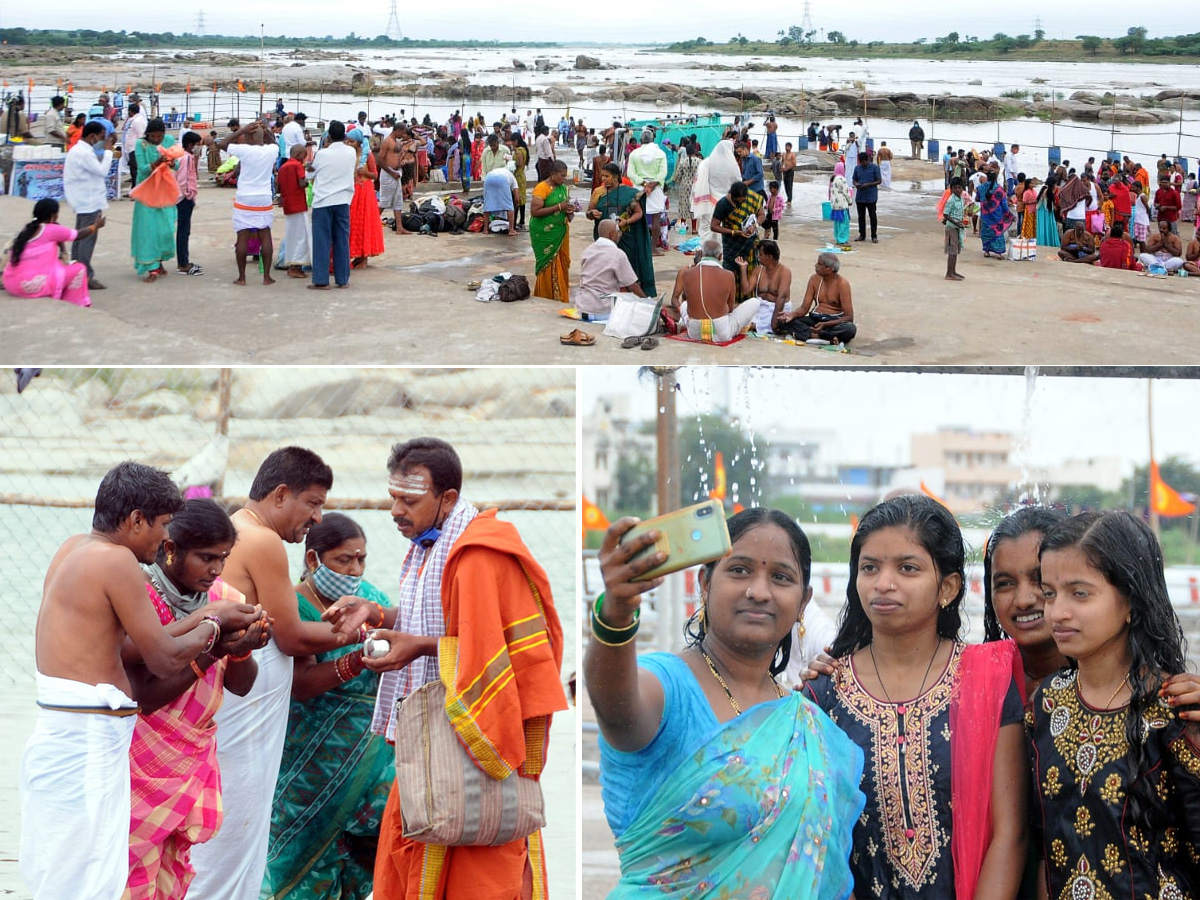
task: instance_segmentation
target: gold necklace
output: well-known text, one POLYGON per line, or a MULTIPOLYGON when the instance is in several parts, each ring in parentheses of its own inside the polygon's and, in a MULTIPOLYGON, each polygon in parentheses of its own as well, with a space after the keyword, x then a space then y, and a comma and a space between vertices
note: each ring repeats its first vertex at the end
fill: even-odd
POLYGON ((245 511, 249 516, 253 518, 256 523, 263 527, 266 527, 264 522, 250 509, 247 507, 243 507, 243 511, 245 511))
POLYGON ((1129 674, 1127 673, 1112 694, 1102 709, 1109 710, 1113 701, 1121 690, 1125 687, 1129 680, 1129 674))
MULTIPOLYGON (((714 677, 722 688, 728 700, 736 715, 740 715, 742 711, 740 706, 733 696, 727 683, 717 670, 712 659, 704 649, 700 648, 701 653, 714 677)), ((786 694, 783 688, 776 682, 772 679, 772 683, 777 693, 777 698, 783 698, 786 694)))

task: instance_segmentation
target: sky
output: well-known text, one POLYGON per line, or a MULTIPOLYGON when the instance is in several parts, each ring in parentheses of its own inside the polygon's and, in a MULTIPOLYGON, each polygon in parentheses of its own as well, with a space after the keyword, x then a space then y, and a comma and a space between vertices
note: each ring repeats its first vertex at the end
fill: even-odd
MULTIPOLYGON (((807 427, 838 431, 842 448, 851 447, 856 462, 886 464, 909 461, 909 435, 958 425, 980 431, 1006 431, 1029 438, 1024 463, 1047 466, 1071 458, 1121 456, 1128 472, 1148 457, 1147 381, 1121 378, 1084 379, 1040 376, 1034 380, 1028 414, 1026 377, 943 374, 689 367, 679 370, 678 417, 710 412, 723 396, 732 396, 740 416, 761 437, 769 439, 772 431, 807 427)), ((1174 454, 1200 465, 1200 380, 1155 380, 1153 386, 1155 456, 1161 461, 1174 454)), ((579 368, 579 406, 586 430, 598 396, 625 393, 632 398, 635 417, 653 418, 657 401, 652 379, 639 383, 636 366, 579 368)))
MULTIPOLYGON (((726 0, 692 0, 685 4, 660 0, 624 9, 614 8, 608 17, 589 4, 547 4, 540 0, 509 0, 501 7, 478 0, 459 0, 449 12, 440 5, 397 2, 402 32, 413 39, 491 39, 510 41, 657 43, 699 37, 722 42, 739 33, 753 39, 775 40, 778 31, 802 23, 804 4, 799 2, 746 9, 726 0)), ((168 4, 160 6, 125 0, 110 0, 102 4, 65 0, 55 6, 51 21, 37 5, 6 3, 0 13, 0 27, 118 29, 180 33, 196 31, 197 14, 204 10, 206 34, 259 34, 260 23, 268 34, 343 36, 350 32, 370 37, 384 32, 389 12, 388 0, 348 8, 316 0, 260 0, 252 4, 168 4)), ((938 37, 952 30, 988 39, 998 31, 1033 34, 1038 17, 1049 38, 1072 38, 1083 31, 1114 38, 1133 25, 1146 25, 1151 37, 1188 30, 1184 25, 1163 30, 1163 18, 1140 15, 1128 5, 1106 0, 1088 5, 1085 18, 1071 5, 1050 6, 1026 0, 1006 4, 1000 17, 995 6, 975 6, 949 0, 929 0, 898 15, 898 4, 876 0, 835 4, 811 0, 811 18, 816 30, 841 30, 847 39, 901 41, 938 37)))

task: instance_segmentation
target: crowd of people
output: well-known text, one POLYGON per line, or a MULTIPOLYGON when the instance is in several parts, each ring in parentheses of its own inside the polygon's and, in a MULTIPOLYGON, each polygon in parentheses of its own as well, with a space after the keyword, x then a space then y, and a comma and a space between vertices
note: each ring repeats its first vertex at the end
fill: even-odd
MULTIPOLYGON (((462 464, 453 446, 437 438, 417 438, 395 445, 386 461, 392 519, 408 544, 395 603, 363 577, 368 553, 363 528, 348 515, 322 512, 334 473, 312 450, 286 446, 266 456, 250 488, 248 502, 231 515, 212 498, 185 498, 167 473, 136 462, 119 463, 99 483, 91 533, 68 538, 50 564, 35 630, 38 720, 20 761, 21 873, 33 897, 90 900, 283 900, 409 900, 462 897, 510 900, 529 888, 546 897, 545 851, 537 828, 494 846, 432 843, 402 824, 393 750, 400 701, 439 678, 460 710, 450 722, 474 764, 494 778, 538 778, 543 771, 551 716, 567 706, 560 674, 564 641, 547 577, 513 526, 462 496, 462 464), (293 584, 286 544, 304 542, 302 578, 293 584)), ((443 787, 427 797, 440 810, 471 802, 443 787)))
POLYGON ((641 595, 664 581, 646 576, 670 557, 656 530, 621 540, 637 520, 625 517, 609 526, 599 556, 604 589, 589 614, 592 633, 585 655, 585 680, 600 727, 601 796, 620 860, 621 878, 610 898, 666 889, 691 897, 1053 897, 1191 897, 1200 887, 1200 677, 1186 673, 1183 633, 1167 592, 1161 547, 1147 524, 1124 510, 1067 515, 1047 508, 1025 507, 998 523, 987 543, 984 561, 985 643, 964 642, 965 547, 960 527, 946 507, 924 495, 899 494, 866 511, 853 530, 845 604, 830 651, 809 663, 798 686, 781 680, 813 620, 810 541, 792 517, 777 510, 750 508, 728 519, 731 553, 698 568, 698 607, 685 626, 685 649, 677 653, 637 653, 641 595))

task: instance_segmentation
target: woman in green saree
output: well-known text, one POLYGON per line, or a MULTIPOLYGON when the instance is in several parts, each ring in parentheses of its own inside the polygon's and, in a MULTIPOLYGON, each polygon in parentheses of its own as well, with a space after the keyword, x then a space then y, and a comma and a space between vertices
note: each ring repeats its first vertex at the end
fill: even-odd
POLYGON ((529 233, 535 256, 536 276, 533 295, 566 303, 569 299, 569 271, 570 265, 569 226, 574 214, 566 182, 568 166, 560 160, 552 164, 549 177, 535 186, 531 201, 529 233))
POLYGON ((653 253, 650 234, 645 213, 645 197, 631 186, 622 184, 621 169, 614 163, 608 163, 601 169, 602 189, 594 193, 587 215, 594 222, 593 239, 598 238, 598 222, 607 218, 616 219, 622 233, 617 245, 625 252, 638 278, 639 283, 646 297, 655 297, 657 293, 654 282, 653 253))
MULTIPOLYGON (((161 207, 150 206, 135 199, 131 232, 131 251, 137 273, 144 282, 151 282, 167 274, 164 261, 175 258, 177 211, 175 204, 161 207)), ((138 173, 149 173, 158 166, 165 165, 175 167, 175 163, 160 153, 160 148, 170 148, 175 142, 174 137, 165 134, 165 125, 162 119, 156 118, 148 122, 143 138, 137 141, 134 150, 138 173)))
MULTIPOLYGON (((394 751, 370 729, 379 676, 363 668, 361 648, 345 647, 312 657, 296 657, 288 731, 274 797, 269 846, 261 898, 275 900, 364 900, 372 892, 374 859, 381 819, 394 774, 394 751)), ((306 537, 305 575, 297 589, 300 618, 305 621, 319 621, 323 609, 344 595, 358 596, 378 605, 390 604, 383 593, 362 579, 366 556, 366 540, 361 528, 348 516, 328 512, 306 537)))

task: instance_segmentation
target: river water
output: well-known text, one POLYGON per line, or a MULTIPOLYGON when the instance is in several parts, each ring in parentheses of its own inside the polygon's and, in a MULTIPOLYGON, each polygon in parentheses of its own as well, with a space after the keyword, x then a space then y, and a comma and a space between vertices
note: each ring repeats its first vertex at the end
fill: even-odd
MULTIPOLYGON (((1163 64, 1063 62, 1023 62, 945 59, 826 59, 768 55, 749 57, 670 53, 638 47, 574 47, 555 49, 536 48, 366 50, 354 53, 353 69, 398 70, 397 82, 433 85, 432 75, 460 74, 471 84, 535 88, 568 87, 580 95, 568 107, 542 105, 540 100, 472 102, 466 112, 481 112, 491 121, 515 105, 522 114, 540 104, 548 122, 556 123, 560 115, 582 116, 590 126, 605 126, 615 119, 648 118, 672 114, 710 112, 665 94, 654 104, 591 100, 587 95, 613 82, 647 82, 730 88, 747 91, 852 88, 860 84, 870 93, 900 92, 998 97, 1014 90, 1066 99, 1076 91, 1150 97, 1165 88, 1200 88, 1200 67, 1163 64), (709 71, 711 65, 736 67, 750 61, 803 67, 797 72, 709 71), (616 69, 573 71, 577 54, 593 55, 616 69), (563 68, 555 71, 513 70, 512 61, 518 58, 530 66, 540 57, 563 68)), ((996 142, 1021 144, 1026 167, 1043 175, 1049 146, 1062 147, 1062 157, 1079 166, 1091 155, 1099 159, 1111 149, 1138 159, 1150 168, 1158 154, 1200 158, 1200 111, 1183 110, 1177 123, 1112 127, 1080 122, 1049 123, 1034 117, 998 122, 946 122, 921 116, 927 137, 945 145, 985 148, 996 142)), ((285 91, 285 106, 322 117, 352 117, 361 109, 374 119, 384 115, 426 116, 441 122, 466 105, 461 98, 353 96, 285 91)), ((188 107, 219 122, 232 114, 250 115, 259 109, 259 96, 247 92, 239 97, 195 91, 188 107)), ((907 133, 911 120, 867 119, 875 142, 885 141, 902 156, 908 156, 907 133)), ((798 118, 779 117, 780 143, 797 140, 807 124, 798 118)), ((289 66, 297 60, 287 51, 267 51, 266 62, 289 66)), ((852 129, 853 114, 822 120, 843 125, 843 137, 852 129)), ((163 107, 185 108, 186 97, 163 96, 163 107)), ((763 112, 751 114, 761 137, 763 112)), ((257 73, 247 71, 247 82, 256 81, 257 73)), ((164 50, 164 65, 176 54, 164 50)), ((265 101, 273 108, 274 94, 265 101)))

